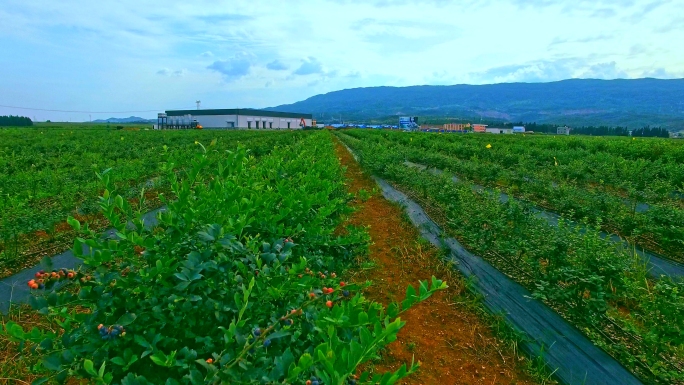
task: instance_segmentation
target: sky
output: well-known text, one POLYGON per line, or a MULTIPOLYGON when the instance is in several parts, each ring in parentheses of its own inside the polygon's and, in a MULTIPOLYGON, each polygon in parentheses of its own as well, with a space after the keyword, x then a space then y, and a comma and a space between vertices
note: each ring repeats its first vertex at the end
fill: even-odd
POLYGON ((233 0, 155 1, 3 0, 0 9, 0 115, 24 115, 40 121, 84 121, 114 117, 137 116, 151 118, 168 109, 194 109, 199 99, 203 108, 262 108, 291 103, 322 93, 355 87, 420 85, 485 84, 508 82, 545 82, 573 78, 684 78, 684 0, 326 0, 233 0), (41 110, 81 111, 63 112, 41 110))

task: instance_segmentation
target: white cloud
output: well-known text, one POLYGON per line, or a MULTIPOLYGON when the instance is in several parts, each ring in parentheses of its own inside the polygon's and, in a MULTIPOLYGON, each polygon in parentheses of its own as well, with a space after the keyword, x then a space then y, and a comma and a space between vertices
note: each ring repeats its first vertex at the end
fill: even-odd
MULTIPOLYGON (((489 83, 505 81, 544 81, 586 76, 601 77, 682 76, 684 57, 675 42, 684 40, 679 0, 473 0, 461 1, 435 0, 294 0, 283 2, 260 0, 133 1, 89 2, 82 0, 3 0, 0 10, 0 47, 13 54, 11 60, 0 57, 0 104, 20 104, 27 107, 98 111, 190 107, 197 98, 206 106, 264 107, 297 101, 318 93, 344 88, 365 86, 455 83, 489 83), (130 83, 137 85, 139 100, 130 96, 130 83), (56 92, 64 97, 55 100, 56 92)), ((0 109, 0 115, 22 111, 0 109)))
POLYGON ((223 75, 226 80, 230 81, 235 80, 248 75, 252 66, 252 61, 250 55, 245 53, 241 53, 229 59, 225 60, 217 60, 207 67, 207 69, 215 71, 223 75))
POLYGON ((181 77, 185 75, 187 71, 185 69, 173 70, 166 68, 161 68, 163 69, 159 69, 156 73, 159 75, 166 76, 181 77))
POLYGON ((314 57, 310 57, 302 60, 302 64, 292 73, 295 75, 304 75, 321 74, 324 72, 322 64, 314 57))
POLYGON ((279 71, 282 70, 286 70, 290 67, 278 60, 275 60, 267 64, 267 68, 271 70, 279 71))

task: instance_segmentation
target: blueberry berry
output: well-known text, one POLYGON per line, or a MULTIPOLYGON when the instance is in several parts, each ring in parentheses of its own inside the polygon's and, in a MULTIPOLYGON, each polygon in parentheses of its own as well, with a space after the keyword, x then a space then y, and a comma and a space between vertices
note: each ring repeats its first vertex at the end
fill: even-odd
POLYGON ((350 291, 344 290, 343 292, 343 296, 348 297, 350 293, 348 292, 350 291))
POLYGON ((269 347, 271 343, 271 340, 269 339, 265 339, 263 343, 264 347, 269 347))
POLYGON ((258 327, 253 330, 253 334, 255 337, 259 337, 261 335, 261 331, 258 327))

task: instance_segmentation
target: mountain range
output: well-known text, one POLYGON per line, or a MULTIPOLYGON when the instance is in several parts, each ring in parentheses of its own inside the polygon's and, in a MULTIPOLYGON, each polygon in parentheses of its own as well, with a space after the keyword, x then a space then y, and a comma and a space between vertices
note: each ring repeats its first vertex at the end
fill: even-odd
POLYGON ((127 118, 117 118, 99 119, 91 121, 94 123, 155 123, 158 121, 155 119, 146 119, 139 117, 131 116, 127 118))
POLYGON ((684 129, 684 79, 663 79, 644 78, 638 79, 598 80, 594 79, 574 79, 545 83, 507 83, 484 85, 417 86, 399 87, 371 87, 347 89, 314 96, 299 102, 274 107, 266 109, 289 112, 313 113, 316 119, 326 122, 341 119, 345 121, 396 121, 398 116, 416 116, 425 118, 446 118, 466 120, 484 119, 489 121, 549 123, 575 125, 602 125, 635 128, 647 125, 664 127, 670 129, 684 129))

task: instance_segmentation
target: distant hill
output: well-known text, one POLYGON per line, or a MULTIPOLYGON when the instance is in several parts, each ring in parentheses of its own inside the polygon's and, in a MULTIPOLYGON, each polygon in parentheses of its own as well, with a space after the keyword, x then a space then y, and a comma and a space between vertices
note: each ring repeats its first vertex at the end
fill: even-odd
POLYGON ((275 111, 313 113, 315 118, 323 121, 341 116, 344 121, 387 119, 391 116, 445 117, 522 122, 553 123, 575 125, 619 125, 634 128, 646 125, 666 127, 673 130, 684 128, 684 79, 665 80, 647 78, 622 80, 573 79, 547 83, 507 83, 487 85, 420 86, 400 87, 375 87, 348 89, 314 96, 296 103, 269 108, 275 111))
POLYGON ((156 119, 145 119, 140 117, 130 116, 132 117, 124 118, 109 118, 104 120, 100 119, 92 121, 94 123, 156 123, 156 119))

